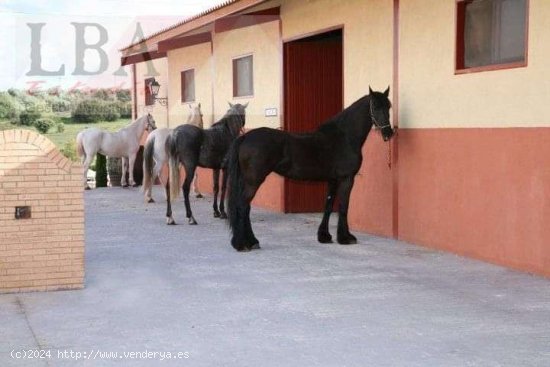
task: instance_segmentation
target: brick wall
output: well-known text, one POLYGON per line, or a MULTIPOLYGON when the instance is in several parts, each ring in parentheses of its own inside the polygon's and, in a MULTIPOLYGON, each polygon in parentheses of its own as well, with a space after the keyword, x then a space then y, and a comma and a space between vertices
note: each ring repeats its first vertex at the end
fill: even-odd
POLYGON ((47 138, 29 130, 7 130, 0 133, 0 293, 27 291, 38 291, 82 288, 84 275, 84 205, 82 185, 82 167, 66 159, 47 138), (15 219, 15 206, 31 206, 31 219, 15 219))

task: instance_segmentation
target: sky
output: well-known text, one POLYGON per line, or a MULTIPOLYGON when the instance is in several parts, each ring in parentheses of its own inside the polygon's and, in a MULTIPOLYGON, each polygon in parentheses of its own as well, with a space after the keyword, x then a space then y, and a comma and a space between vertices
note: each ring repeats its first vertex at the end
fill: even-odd
POLYGON ((121 87, 130 88, 129 67, 120 70, 120 49, 133 41, 135 36, 141 32, 146 36, 223 2, 223 0, 0 0, 0 47, 2 51, 0 59, 0 91, 10 88, 27 89, 45 89, 59 87, 66 89, 76 88, 81 89, 103 87, 112 88, 121 87), (78 67, 79 59, 83 66, 78 67), (32 61, 34 56, 34 67, 32 61))

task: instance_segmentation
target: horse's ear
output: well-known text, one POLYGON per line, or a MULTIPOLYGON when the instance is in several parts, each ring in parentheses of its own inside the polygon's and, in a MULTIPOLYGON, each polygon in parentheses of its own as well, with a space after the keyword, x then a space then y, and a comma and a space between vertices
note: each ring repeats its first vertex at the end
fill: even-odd
POLYGON ((249 102, 248 102, 242 106, 244 107, 242 108, 246 109, 249 104, 249 102))
POLYGON ((199 110, 201 108, 201 104, 199 101, 198 106, 199 110))
POLYGON ((388 88, 383 92, 385 93, 383 93, 386 98, 388 98, 390 90, 390 86, 388 86, 388 88))
POLYGON ((373 90, 371 88, 369 84, 369 95, 372 95, 373 94, 373 90))
POLYGON ((234 106, 231 102, 228 101, 228 103, 230 107, 231 108, 235 107, 234 106))

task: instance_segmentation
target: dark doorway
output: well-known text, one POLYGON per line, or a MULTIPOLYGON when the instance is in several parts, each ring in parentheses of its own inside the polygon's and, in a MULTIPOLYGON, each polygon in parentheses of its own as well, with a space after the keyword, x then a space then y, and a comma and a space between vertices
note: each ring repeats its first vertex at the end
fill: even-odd
MULTIPOLYGON (((289 132, 309 132, 314 130, 323 122, 343 110, 343 52, 342 29, 336 30, 284 43, 284 129, 289 132)), ((318 212, 323 211, 326 188, 326 183, 298 181, 285 179, 285 212, 318 212)))

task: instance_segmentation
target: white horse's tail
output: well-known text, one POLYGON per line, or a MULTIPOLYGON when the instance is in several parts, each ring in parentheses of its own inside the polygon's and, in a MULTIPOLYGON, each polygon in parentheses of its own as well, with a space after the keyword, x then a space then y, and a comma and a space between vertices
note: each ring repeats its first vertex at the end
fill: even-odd
POLYGON ((169 160, 169 173, 170 195, 170 200, 175 200, 179 196, 180 188, 180 182, 179 159, 177 149, 177 145, 174 132, 167 137, 166 143, 166 152, 168 156, 169 160))
POLYGON ((76 151, 79 158, 84 159, 86 155, 83 145, 82 139, 83 140, 82 136, 82 132, 79 132, 76 138, 76 151))
POLYGON ((148 193, 153 184, 154 176, 153 178, 154 159, 155 139, 154 135, 147 139, 146 143, 144 147, 143 158, 143 174, 144 172, 143 181, 143 191, 148 193))

